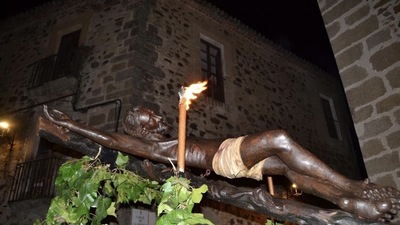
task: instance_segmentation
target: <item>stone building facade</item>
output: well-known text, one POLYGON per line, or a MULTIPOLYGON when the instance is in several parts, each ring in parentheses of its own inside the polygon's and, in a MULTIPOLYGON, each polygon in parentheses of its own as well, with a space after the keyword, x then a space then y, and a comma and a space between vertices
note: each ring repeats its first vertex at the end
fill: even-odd
POLYGON ((319 4, 328 33, 346 93, 362 151, 367 171, 370 178, 378 183, 400 188, 400 74, 400 1, 355 1, 333 0, 318 0, 319 4))
MULTIPOLYGON (((354 129, 340 79, 323 72, 311 64, 280 48, 242 24, 214 7, 201 1, 182 0, 170 1, 153 0, 89 1, 68 0, 51 2, 30 11, 10 18, 1 22, 0 41, 0 82, 0 119, 12 121, 13 140, 12 151, 1 151, 2 169, 0 224, 31 224, 33 218, 40 214, 33 207, 46 208, 36 202, 25 207, 33 210, 20 211, 24 202, 8 202, 11 181, 16 179, 15 170, 17 164, 49 156, 75 157, 72 153, 47 144, 37 136, 37 118, 42 115, 42 105, 46 104, 69 114, 76 120, 110 132, 122 132, 120 119, 125 111, 136 105, 148 106, 174 127, 178 125, 178 91, 181 86, 207 79, 209 83, 209 91, 195 101, 188 113, 188 135, 207 138, 230 137, 263 131, 269 129, 285 129, 300 143, 337 170, 353 178, 364 178, 363 165, 357 154, 358 145, 354 140, 354 129)), ((26 192, 33 191, 28 187, 24 187, 26 192)), ((4 143, 3 150, 9 146, 4 143)), ((176 129, 171 135, 176 136, 176 129)))

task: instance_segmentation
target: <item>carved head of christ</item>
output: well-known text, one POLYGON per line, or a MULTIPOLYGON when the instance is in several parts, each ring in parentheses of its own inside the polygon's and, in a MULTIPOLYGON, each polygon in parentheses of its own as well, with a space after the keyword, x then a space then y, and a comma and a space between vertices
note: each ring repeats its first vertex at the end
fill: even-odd
POLYGON ((166 134, 171 130, 171 126, 167 124, 163 121, 163 118, 157 115, 151 110, 147 108, 141 106, 137 106, 128 111, 123 121, 124 131, 128 134, 137 137, 149 140, 161 140, 166 138, 166 134))

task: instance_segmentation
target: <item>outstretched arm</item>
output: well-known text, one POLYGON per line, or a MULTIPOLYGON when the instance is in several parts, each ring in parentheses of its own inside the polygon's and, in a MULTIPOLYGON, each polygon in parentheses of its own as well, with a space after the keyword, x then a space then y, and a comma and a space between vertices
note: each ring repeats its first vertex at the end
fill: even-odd
POLYGON ((68 115, 62 112, 55 109, 50 109, 44 104, 44 113, 45 117, 53 123, 53 124, 66 129, 69 131, 76 133, 85 137, 89 139, 106 147, 119 149, 119 148, 117 139, 121 139, 99 129, 97 129, 92 127, 86 126, 75 121, 68 115))
MULTIPOLYGON (((105 147, 117 150, 126 153, 142 157, 160 162, 168 162, 168 158, 174 159, 176 155, 174 145, 176 145, 176 140, 160 142, 156 141, 150 141, 123 134, 113 133, 108 133, 102 130, 81 124, 75 121, 68 115, 60 111, 54 109, 50 109, 46 106, 44 106, 44 115, 52 124, 84 137, 105 147)), ((60 131, 56 132, 60 134, 60 131)))

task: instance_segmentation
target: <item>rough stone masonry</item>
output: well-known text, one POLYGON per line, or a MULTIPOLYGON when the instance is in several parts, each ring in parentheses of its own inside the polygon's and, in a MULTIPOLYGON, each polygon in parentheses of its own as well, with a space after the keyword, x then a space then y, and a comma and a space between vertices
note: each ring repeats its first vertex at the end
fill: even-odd
POLYGON ((369 177, 378 183, 400 188, 400 162, 399 158, 400 150, 400 30, 400 1, 355 1, 333 0, 318 0, 319 5, 335 56, 350 107, 369 177))

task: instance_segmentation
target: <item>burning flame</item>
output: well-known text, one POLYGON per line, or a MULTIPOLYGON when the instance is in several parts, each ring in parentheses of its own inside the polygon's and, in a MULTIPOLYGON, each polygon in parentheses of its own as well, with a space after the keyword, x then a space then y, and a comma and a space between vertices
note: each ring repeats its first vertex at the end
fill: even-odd
POLYGON ((179 90, 180 102, 181 104, 185 104, 186 106, 186 110, 188 110, 191 103, 191 100, 197 99, 198 96, 197 95, 201 93, 203 91, 207 89, 206 85, 207 83, 207 81, 202 81, 204 82, 200 82, 193 84, 192 84, 188 87, 181 87, 180 92, 179 90))

